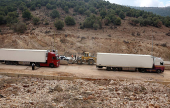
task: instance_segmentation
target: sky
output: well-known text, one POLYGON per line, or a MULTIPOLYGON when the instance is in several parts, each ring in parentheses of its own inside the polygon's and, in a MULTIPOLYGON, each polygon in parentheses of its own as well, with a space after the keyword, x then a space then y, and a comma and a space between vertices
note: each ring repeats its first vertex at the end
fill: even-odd
POLYGON ((170 0, 105 0, 108 1, 111 3, 114 3, 122 5, 134 6, 147 7, 165 7, 170 6, 170 0))

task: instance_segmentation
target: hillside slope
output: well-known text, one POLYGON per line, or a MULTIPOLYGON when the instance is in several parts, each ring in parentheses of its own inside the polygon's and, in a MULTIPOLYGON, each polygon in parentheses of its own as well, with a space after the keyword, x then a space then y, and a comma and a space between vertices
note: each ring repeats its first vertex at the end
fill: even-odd
MULTIPOLYGON (((69 13, 67 13, 60 7, 55 8, 60 14, 60 20, 64 21, 65 17, 69 15, 75 19, 76 23, 75 25, 69 26, 65 24, 64 28, 61 30, 57 30, 54 25, 55 19, 51 18, 49 14, 53 11, 48 9, 47 10, 46 6, 41 6, 41 8, 36 7, 36 10, 30 12, 35 17, 39 17, 40 20, 38 25, 33 24, 32 20, 23 19, 21 10, 16 11, 20 14, 17 17, 20 22, 24 22, 27 26, 27 30, 23 33, 17 33, 13 31, 12 26, 2 24, 0 27, 1 30, 0 35, 0 48, 15 48, 38 49, 46 49, 50 50, 54 49, 58 50, 59 54, 63 55, 64 54, 68 56, 72 54, 80 54, 85 51, 88 51, 95 55, 98 52, 122 53, 145 54, 149 54, 160 57, 164 58, 164 60, 170 60, 170 37, 166 35, 169 31, 169 28, 162 25, 159 28, 152 25, 148 25, 142 26, 138 23, 136 26, 129 24, 129 23, 132 18, 128 16, 121 20, 121 25, 117 25, 112 22, 106 27, 104 19, 100 19, 102 26, 101 28, 97 28, 95 31, 94 28, 88 28, 80 29, 80 25, 85 21, 87 17, 86 15, 75 12, 73 8, 69 8, 69 13), (49 25, 44 24, 45 20, 48 20, 49 25), (151 46, 153 41, 153 47, 151 46)), ((99 12, 95 16, 100 16, 99 12)), ((115 15, 117 18, 118 16, 116 13, 115 15)))

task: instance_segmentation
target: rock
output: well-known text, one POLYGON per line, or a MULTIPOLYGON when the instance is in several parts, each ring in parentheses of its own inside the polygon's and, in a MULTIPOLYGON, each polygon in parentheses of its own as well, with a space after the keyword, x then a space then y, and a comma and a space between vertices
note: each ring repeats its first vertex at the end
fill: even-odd
POLYGON ((27 85, 23 85, 23 87, 26 87, 24 88, 29 87, 28 83, 27 85))
POLYGON ((33 101, 29 101, 30 104, 33 105, 34 105, 34 102, 33 101))
POLYGON ((154 108, 160 108, 160 105, 157 104, 156 103, 154 108))
POLYGON ((6 98, 4 96, 0 94, 0 98, 6 98))
POLYGON ((94 94, 90 91, 81 92, 84 94, 90 95, 94 94))
POLYGON ((47 92, 51 93, 54 92, 54 89, 50 87, 49 86, 49 91, 47 92))
POLYGON ((58 85, 57 84, 54 88, 54 91, 62 92, 64 90, 58 85))
POLYGON ((55 107, 56 105, 56 103, 51 103, 53 104, 51 105, 55 107))
POLYGON ((130 96, 130 100, 135 100, 135 97, 134 96, 130 96))
POLYGON ((82 100, 83 98, 84 97, 80 95, 78 96, 77 96, 73 99, 78 100, 82 100))

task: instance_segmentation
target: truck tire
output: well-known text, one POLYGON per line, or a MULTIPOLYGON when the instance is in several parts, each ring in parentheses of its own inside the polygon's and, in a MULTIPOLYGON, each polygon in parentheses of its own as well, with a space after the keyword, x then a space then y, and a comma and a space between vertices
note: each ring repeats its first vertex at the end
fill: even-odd
POLYGON ((49 66, 52 68, 54 68, 54 64, 52 62, 49 66))
POLYGON ((145 69, 141 69, 141 70, 139 71, 143 73, 147 71, 145 69))
POLYGON ((37 65, 35 66, 40 67, 40 64, 38 63, 35 64, 37 65))
POLYGON ((111 71, 111 67, 106 67, 107 72, 108 71, 111 71))
POLYGON ((159 69, 155 72, 160 73, 161 73, 163 72, 159 69))
POLYGON ((78 65, 82 64, 82 60, 81 59, 77 61, 77 64, 80 64, 78 65))
POLYGON ((114 71, 115 71, 119 70, 115 67, 112 67, 113 72, 114 71))
POLYGON ((89 65, 93 65, 94 64, 94 60, 89 60, 88 63, 89 65))

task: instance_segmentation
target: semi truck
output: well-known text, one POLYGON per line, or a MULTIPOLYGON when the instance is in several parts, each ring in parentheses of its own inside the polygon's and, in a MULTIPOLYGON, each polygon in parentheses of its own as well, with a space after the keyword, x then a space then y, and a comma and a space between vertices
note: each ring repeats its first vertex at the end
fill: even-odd
POLYGON ((133 71, 131 70, 142 72, 155 72, 159 73, 164 72, 164 63, 162 59, 160 58, 149 55, 130 54, 126 54, 110 53, 97 53, 97 62, 96 66, 97 68, 101 68, 106 67, 106 70, 111 71, 111 70, 116 71, 129 70, 133 71))
POLYGON ((40 50, 24 49, 6 49, 2 48, 1 50, 0 48, 0 61, 3 62, 8 65, 26 64, 28 64, 32 65, 33 63, 37 66, 48 66, 52 68, 54 67, 58 67, 60 65, 60 61, 59 57, 55 52, 51 52, 47 50, 40 50))

